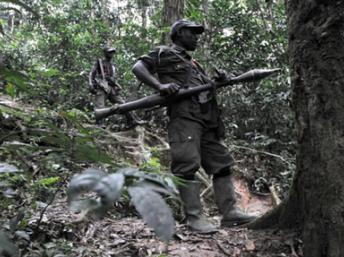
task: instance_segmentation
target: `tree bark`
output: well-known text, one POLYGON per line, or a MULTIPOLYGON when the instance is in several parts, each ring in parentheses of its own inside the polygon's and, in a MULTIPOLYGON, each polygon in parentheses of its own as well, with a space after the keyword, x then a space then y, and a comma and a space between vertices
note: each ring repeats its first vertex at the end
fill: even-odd
MULTIPOLYGON (((295 113, 298 137, 297 170, 289 198, 279 209, 279 215, 274 224, 281 228, 290 227, 298 227, 303 231, 304 257, 344 257, 344 123, 344 25, 344 1, 294 0, 288 0, 289 32, 289 50, 292 90, 293 90, 293 107, 295 113)), ((270 219, 268 215, 257 221, 251 227, 264 227, 262 220, 270 219)))
POLYGON ((344 135, 343 131, 344 125, 344 51, 343 47, 344 11, 344 1, 305 1, 292 0, 289 4, 288 12, 290 33, 289 34, 291 77, 292 81, 294 109, 296 114, 299 148, 299 153, 297 157, 297 168, 298 172, 294 194, 299 202, 299 220, 303 221, 303 231, 305 256, 314 257, 323 256, 334 257, 344 256, 344 222, 343 218, 344 208, 344 135))
MULTIPOLYGON (((170 26, 176 21, 183 18, 184 12, 184 0, 164 0, 162 24, 164 28, 170 26)), ((162 36, 162 44, 166 44, 170 43, 169 34, 164 32, 162 36)))

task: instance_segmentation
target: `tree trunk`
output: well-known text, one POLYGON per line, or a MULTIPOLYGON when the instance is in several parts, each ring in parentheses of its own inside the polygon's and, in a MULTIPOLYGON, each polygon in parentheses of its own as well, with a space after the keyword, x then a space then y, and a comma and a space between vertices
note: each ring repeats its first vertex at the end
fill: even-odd
MULTIPOLYGON (((163 27, 168 27, 170 26, 176 21, 183 18, 184 12, 184 0, 164 0, 163 15, 163 19, 162 21, 163 27)), ((162 44, 166 44, 170 43, 169 34, 164 32, 162 36, 162 44)))
MULTIPOLYGON (((205 15, 203 21, 203 25, 206 29, 204 34, 203 32, 203 38, 201 46, 200 44, 201 51, 203 54, 203 58, 200 62, 204 64, 203 69, 207 70, 215 68, 212 66, 214 57, 212 56, 211 51, 211 43, 213 40, 212 36, 213 28, 208 16, 206 15, 205 15)), ((202 0, 201 6, 202 10, 203 13, 206 14, 210 12, 209 11, 210 4, 209 0, 202 0)))
POLYGON ((344 10, 344 1, 289 0, 288 6, 289 28, 289 46, 291 78, 293 93, 293 107, 295 111, 298 136, 297 172, 294 180, 289 199, 274 211, 251 225, 252 228, 267 227, 274 225, 281 228, 296 226, 303 231, 304 257, 344 257, 344 123, 344 10), (275 220, 267 222, 271 217, 275 220))

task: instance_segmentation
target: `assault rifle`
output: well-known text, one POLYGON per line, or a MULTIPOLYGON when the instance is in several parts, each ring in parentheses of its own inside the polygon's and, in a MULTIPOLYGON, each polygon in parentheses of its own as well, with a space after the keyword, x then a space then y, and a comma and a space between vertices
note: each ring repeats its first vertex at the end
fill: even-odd
POLYGON ((101 79, 96 79, 97 85, 101 87, 107 94, 109 94, 111 90, 111 88, 105 76, 103 64, 101 59, 98 59, 99 64, 101 73, 101 79))
POLYGON ((163 96, 159 94, 155 94, 141 98, 137 100, 117 105, 117 104, 110 107, 106 108, 95 109, 95 118, 98 120, 102 119, 114 114, 120 114, 125 113, 132 110, 149 108, 157 105, 164 106, 179 100, 189 97, 198 93, 216 88, 220 88, 226 86, 240 83, 245 82, 251 82, 260 80, 273 74, 281 70, 278 68, 276 69, 254 69, 244 73, 238 76, 218 82, 214 82, 194 87, 183 89, 181 89, 175 94, 167 96, 163 96))

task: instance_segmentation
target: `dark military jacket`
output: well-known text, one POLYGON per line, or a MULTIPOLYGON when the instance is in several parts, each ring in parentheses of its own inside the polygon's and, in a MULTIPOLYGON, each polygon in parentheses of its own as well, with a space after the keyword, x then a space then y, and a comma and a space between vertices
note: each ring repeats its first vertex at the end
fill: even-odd
MULTIPOLYGON (((109 82, 110 86, 115 86, 115 77, 116 69, 113 63, 106 60, 106 59, 102 59, 104 60, 101 60, 104 72, 105 78, 109 82)), ((97 85, 97 79, 103 79, 102 76, 99 61, 98 59, 97 61, 93 66, 91 71, 89 75, 89 82, 95 85, 97 85)))
MULTIPOLYGON (((149 71, 153 74, 157 74, 158 78, 161 83, 171 83, 173 82, 185 88, 192 87, 208 83, 212 80, 208 77, 201 67, 182 47, 175 45, 171 47, 163 46, 158 47, 148 54, 140 58, 146 65, 149 71)), ((218 127, 219 123, 219 117, 220 113, 215 96, 215 92, 211 90, 199 94, 190 98, 173 103, 169 107, 170 119, 181 117, 195 120, 209 127, 218 127)))

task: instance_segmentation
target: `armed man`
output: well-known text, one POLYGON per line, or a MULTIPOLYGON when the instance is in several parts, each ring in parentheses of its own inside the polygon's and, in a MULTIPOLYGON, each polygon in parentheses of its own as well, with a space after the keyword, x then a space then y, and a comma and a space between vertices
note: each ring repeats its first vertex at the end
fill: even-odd
MULTIPOLYGON (((222 215, 221 226, 226 227, 245 224, 253 221, 256 217, 245 213, 235 207, 236 200, 234 188, 231 179, 231 167, 234 161, 223 143, 224 129, 216 99, 215 87, 192 96, 168 104, 168 111, 170 120, 168 126, 168 133, 171 152, 171 169, 173 174, 185 180, 184 184, 178 187, 183 202, 188 227, 192 230, 202 233, 212 233, 217 231, 217 227, 202 215, 202 210, 200 198, 200 183, 195 180, 195 174, 202 166, 207 174, 213 176, 213 184, 215 196, 215 201, 222 215)), ((189 88, 211 83, 212 81, 197 62, 189 54, 197 48, 198 38, 204 31, 204 27, 187 20, 179 20, 172 25, 170 35, 173 43, 172 47, 164 46, 158 47, 147 55, 140 57, 133 67, 133 72, 139 80, 157 90, 161 95, 170 96, 177 94, 180 89, 189 88)))
MULTIPOLYGON (((110 47, 103 48, 104 55, 104 59, 98 59, 94 65, 89 75, 89 89, 91 93, 95 95, 95 108, 97 109, 105 107, 106 100, 108 100, 114 104, 121 104, 126 103, 120 95, 121 87, 115 80, 116 72, 115 66, 112 61, 113 57, 117 49, 110 47)), ((127 112, 125 114, 129 127, 143 124, 144 122, 136 117, 135 113, 127 112)), ((99 120, 96 121, 99 123, 99 120)))

